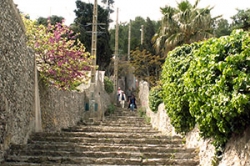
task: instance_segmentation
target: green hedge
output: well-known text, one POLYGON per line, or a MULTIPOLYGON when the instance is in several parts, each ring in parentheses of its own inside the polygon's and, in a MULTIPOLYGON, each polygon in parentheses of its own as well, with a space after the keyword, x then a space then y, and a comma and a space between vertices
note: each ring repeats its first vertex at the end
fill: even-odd
POLYGON ((163 66, 163 70, 162 72, 161 79, 163 86, 163 92, 162 92, 164 104, 167 112, 171 120, 172 125, 175 127, 176 132, 180 133, 184 133, 189 131, 194 128, 195 123, 195 119, 190 113, 189 109, 189 105, 187 93, 187 89, 185 88, 184 83, 183 74, 186 72, 193 57, 192 56, 193 52, 200 47, 200 44, 195 43, 191 45, 185 45, 181 47, 178 47, 169 53, 167 58, 163 66))
POLYGON ((163 66, 162 78, 163 88, 163 100, 168 114, 171 120, 172 125, 175 127, 177 132, 187 132, 197 123, 199 127, 201 136, 214 139, 214 144, 217 148, 224 146, 233 133, 241 133, 250 122, 250 104, 249 100, 250 96, 250 41, 249 33, 237 30, 229 36, 218 38, 213 38, 203 42, 179 47, 169 53, 167 58, 163 66))

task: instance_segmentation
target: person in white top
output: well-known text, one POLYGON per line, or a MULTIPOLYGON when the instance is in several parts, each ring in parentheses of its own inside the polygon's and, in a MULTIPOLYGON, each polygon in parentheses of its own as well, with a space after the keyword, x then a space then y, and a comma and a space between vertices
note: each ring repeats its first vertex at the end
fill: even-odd
POLYGON ((125 91, 121 91, 121 93, 119 97, 119 101, 121 105, 121 106, 123 109, 125 105, 125 101, 127 100, 126 97, 126 96, 124 92, 125 91))
POLYGON ((118 97, 120 95, 122 90, 120 89, 122 88, 118 87, 117 93, 118 97))
POLYGON ((119 98, 121 94, 121 90, 122 91, 120 87, 118 87, 117 92, 117 104, 119 102, 119 98))

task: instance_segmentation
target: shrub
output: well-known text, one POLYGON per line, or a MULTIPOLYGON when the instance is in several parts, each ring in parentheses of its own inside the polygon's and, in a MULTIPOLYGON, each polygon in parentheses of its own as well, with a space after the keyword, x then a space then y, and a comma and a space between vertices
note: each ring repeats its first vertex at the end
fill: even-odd
POLYGON ((183 74, 188 70, 190 61, 192 60, 192 56, 193 52, 196 48, 199 48, 199 44, 195 43, 191 45, 186 45, 178 47, 169 53, 167 58, 163 66, 162 76, 162 85, 163 83, 162 90, 163 88, 162 94, 165 107, 167 113, 171 120, 171 124, 175 127, 176 132, 180 133, 184 133, 189 131, 194 128, 195 122, 195 118, 191 114, 189 110, 189 103, 187 94, 187 90, 184 86, 183 80, 183 74))
POLYGON ((222 152, 224 146, 232 135, 241 133, 250 123, 250 114, 249 110, 250 106, 250 47, 250 38, 249 32, 245 32, 241 30, 232 31, 231 35, 219 38, 212 38, 206 41, 199 43, 195 43, 178 47, 169 53, 167 58, 163 66, 162 76, 163 100, 172 125, 174 126, 177 132, 185 132, 191 129, 196 122, 200 131, 200 135, 204 138, 213 138, 213 142, 218 154, 222 152))
POLYGON ((215 139, 214 144, 216 147, 220 147, 224 145, 233 133, 239 133, 243 131, 249 123, 250 114, 249 110, 250 106, 249 99, 250 101, 250 92, 249 88, 250 82, 250 56, 249 58, 250 52, 249 45, 250 43, 249 32, 244 32, 240 30, 231 32, 233 33, 229 36, 223 37, 216 39, 210 39, 203 44, 199 51, 195 52, 193 61, 190 63, 190 67, 185 76, 185 87, 189 90, 190 112, 196 117, 196 121, 199 125, 202 137, 211 137, 215 139))
POLYGON ((106 92, 110 94, 111 93, 114 91, 113 84, 113 83, 109 78, 105 76, 104 79, 104 87, 106 92))
POLYGON ((107 116, 114 113, 115 109, 115 106, 113 104, 109 104, 111 105, 108 105, 107 110, 105 112, 105 116, 107 116))
POLYGON ((149 105, 150 109, 154 112, 157 112, 158 108, 158 106, 162 103, 163 103, 162 95, 161 94, 162 90, 161 85, 157 85, 159 86, 156 86, 152 88, 151 89, 149 93, 149 105))

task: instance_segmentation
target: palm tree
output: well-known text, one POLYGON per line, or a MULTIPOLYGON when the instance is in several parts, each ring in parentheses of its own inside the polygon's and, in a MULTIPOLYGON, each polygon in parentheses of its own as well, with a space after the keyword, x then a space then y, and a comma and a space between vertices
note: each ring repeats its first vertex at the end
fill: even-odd
POLYGON ((204 40, 213 36, 212 26, 215 20, 222 16, 219 16, 212 18, 210 13, 213 8, 209 6, 205 8, 197 8, 198 4, 201 0, 197 0, 193 6, 188 0, 183 0, 179 3, 177 3, 177 8, 175 8, 168 6, 160 9, 163 15, 162 24, 157 34, 153 37, 154 46, 160 54, 165 55, 170 51, 176 47, 184 44, 188 44, 199 41, 204 40))

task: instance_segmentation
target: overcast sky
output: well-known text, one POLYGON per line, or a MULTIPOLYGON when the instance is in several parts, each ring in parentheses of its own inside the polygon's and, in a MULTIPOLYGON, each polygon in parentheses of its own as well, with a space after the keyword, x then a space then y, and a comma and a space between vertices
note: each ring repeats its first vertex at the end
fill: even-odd
MULTIPOLYGON (((164 7, 165 5, 169 5, 176 8, 176 2, 180 2, 180 0, 114 0, 115 2, 114 8, 115 12, 110 17, 116 22, 116 12, 119 7, 119 11, 118 22, 127 22, 131 19, 133 21, 135 17, 140 16, 144 18, 148 17, 152 20, 159 20, 162 16, 160 12, 160 7, 164 7)), ((76 7, 75 0, 13 0, 18 6, 21 12, 25 13, 30 15, 31 19, 36 19, 41 16, 43 17, 47 17, 51 15, 63 16, 66 20, 66 24, 68 25, 72 23, 75 17, 74 11, 76 7)), ((229 20, 231 16, 235 15, 237 13, 236 8, 243 9, 250 8, 250 0, 201 0, 199 7, 213 6, 212 15, 214 16, 221 15, 225 18, 229 20)), ((88 2, 93 3, 95 0, 81 0, 84 2, 88 2)), ((193 4, 196 0, 188 0, 193 4)), ((98 0, 98 4, 101 5, 101 0, 98 0)))

